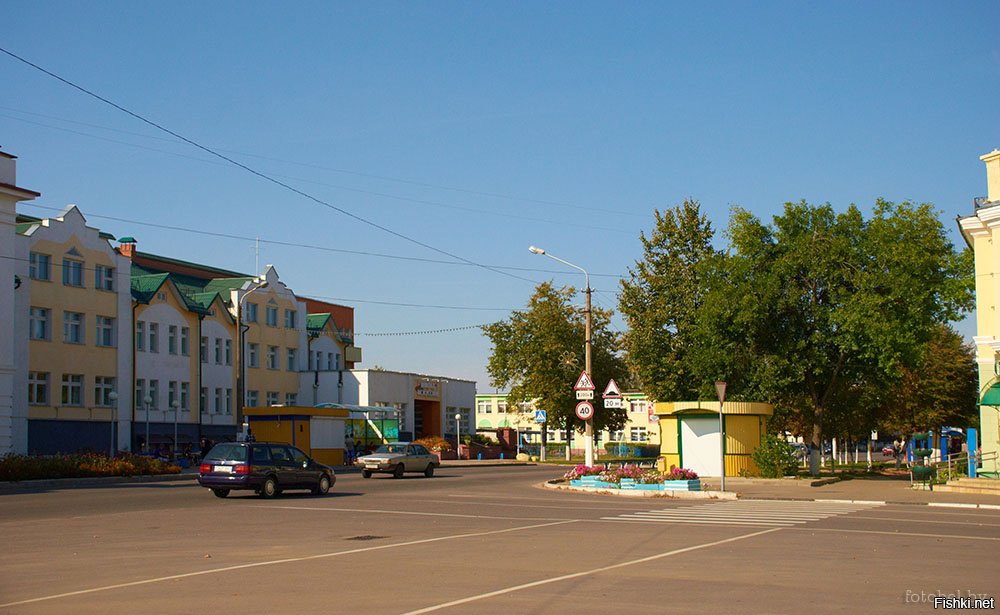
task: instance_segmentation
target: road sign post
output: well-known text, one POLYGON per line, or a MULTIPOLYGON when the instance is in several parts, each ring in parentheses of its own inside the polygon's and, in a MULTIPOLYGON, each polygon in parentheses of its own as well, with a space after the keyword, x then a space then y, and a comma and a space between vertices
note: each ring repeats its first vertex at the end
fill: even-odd
POLYGON ((592 418, 594 414, 594 407, 586 400, 593 399, 594 384, 589 374, 591 364, 590 347, 590 291, 588 282, 587 299, 586 351, 586 366, 574 386, 578 399, 584 400, 577 404, 576 411, 577 416, 585 422, 585 464, 590 466, 594 463, 593 440, 593 427, 592 418), (581 408, 585 408, 582 413, 586 416, 581 416, 581 408), (589 407, 589 412, 585 409, 589 407))

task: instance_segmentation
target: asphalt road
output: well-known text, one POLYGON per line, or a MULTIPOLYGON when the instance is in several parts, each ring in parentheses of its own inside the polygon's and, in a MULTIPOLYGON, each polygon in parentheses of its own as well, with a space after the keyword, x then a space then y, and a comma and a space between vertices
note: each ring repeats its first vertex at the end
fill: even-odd
POLYGON ((291 494, 269 501, 236 492, 223 501, 189 480, 0 494, 0 614, 7 613, 268 613, 628 613, 691 612, 788 613, 857 611, 883 614, 932 612, 934 594, 999 596, 1000 511, 821 502, 636 499, 539 489, 537 484, 560 473, 558 468, 530 467, 442 468, 434 478, 342 475, 328 497, 291 494))

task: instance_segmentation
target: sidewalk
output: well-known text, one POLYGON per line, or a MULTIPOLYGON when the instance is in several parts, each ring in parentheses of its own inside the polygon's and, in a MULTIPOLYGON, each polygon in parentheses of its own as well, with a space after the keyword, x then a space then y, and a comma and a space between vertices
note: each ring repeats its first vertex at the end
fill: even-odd
MULTIPOLYGON (((974 506, 982 504, 985 508, 1000 507, 1000 497, 989 495, 938 492, 911 489, 908 478, 883 477, 859 478, 838 481, 818 486, 810 486, 816 482, 808 479, 763 479, 731 478, 726 477, 726 491, 735 491, 740 499, 817 500, 843 500, 874 501, 895 504, 924 505, 939 505, 960 504, 974 506)), ((720 486, 719 478, 708 478, 701 481, 711 490, 718 490, 720 486)))

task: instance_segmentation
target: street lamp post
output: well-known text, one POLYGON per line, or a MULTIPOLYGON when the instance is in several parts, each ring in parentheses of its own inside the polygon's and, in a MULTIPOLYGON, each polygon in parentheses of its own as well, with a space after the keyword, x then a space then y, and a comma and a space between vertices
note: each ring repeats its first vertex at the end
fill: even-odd
POLYGON ((244 343, 244 326, 242 320, 242 307, 243 303, 250 295, 258 290, 263 289, 268 287, 268 282, 264 281, 238 298, 236 305, 236 327, 237 333, 236 356, 237 372, 236 395, 236 424, 239 425, 243 419, 243 409, 246 403, 245 353, 243 349, 244 343))
POLYGON ((456 413, 454 416, 456 423, 456 459, 460 459, 460 454, 461 428, 460 430, 461 425, 460 423, 462 414, 456 413))
POLYGON ((173 459, 176 460, 178 451, 178 418, 180 403, 176 398, 171 404, 174 411, 174 426, 173 449, 173 459))
POLYGON ((726 385, 726 381, 716 381, 715 386, 719 402, 719 418, 720 440, 720 461, 721 465, 720 474, 721 481, 720 490, 725 492, 725 436, 723 418, 723 408, 725 399, 726 385))
MULTIPOLYGON (((581 267, 548 253, 543 249, 531 245, 528 250, 534 254, 544 255, 566 265, 583 272, 585 276, 585 295, 586 299, 585 308, 585 370, 588 376, 593 378, 592 369, 592 337, 591 288, 589 282, 589 273, 581 267)), ((591 417, 585 421, 585 462, 586 466, 592 466, 594 462, 593 437, 593 421, 591 417)))
POLYGON ((115 425, 118 395, 116 391, 111 391, 108 395, 108 399, 111 403, 111 439, 110 444, 109 457, 113 458, 116 452, 115 435, 116 430, 115 425))
POLYGON ((152 400, 151 396, 147 393, 142 400, 145 406, 145 438, 144 447, 146 449, 142 452, 149 452, 150 436, 150 418, 149 416, 152 400))

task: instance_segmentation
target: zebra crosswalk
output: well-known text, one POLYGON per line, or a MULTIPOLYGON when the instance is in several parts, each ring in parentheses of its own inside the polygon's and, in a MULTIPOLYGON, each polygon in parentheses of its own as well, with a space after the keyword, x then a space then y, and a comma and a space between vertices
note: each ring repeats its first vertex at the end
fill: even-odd
POLYGON ((731 500, 720 502, 621 514, 617 516, 601 518, 607 520, 628 521, 652 523, 679 523, 717 525, 732 525, 758 527, 788 527, 877 507, 884 504, 873 502, 850 502, 755 500, 731 500))

